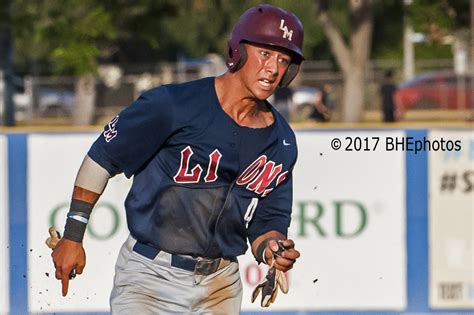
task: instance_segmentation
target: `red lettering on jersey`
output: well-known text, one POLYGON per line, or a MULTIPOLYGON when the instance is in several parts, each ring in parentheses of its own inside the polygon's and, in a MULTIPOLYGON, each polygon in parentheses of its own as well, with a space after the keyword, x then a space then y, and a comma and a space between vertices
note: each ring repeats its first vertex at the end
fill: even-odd
POLYGON ((247 189, 254 191, 258 194, 262 194, 274 179, 281 173, 282 169, 282 164, 275 166, 275 162, 269 160, 265 165, 263 169, 260 173, 247 187, 247 189))
POLYGON ((217 175, 217 171, 219 164, 222 155, 218 149, 215 149, 209 156, 209 164, 207 173, 204 179, 206 183, 207 182, 212 182, 216 181, 218 177, 217 175))
POLYGON ((177 173, 173 178, 176 183, 198 183, 202 172, 202 168, 198 163, 191 171, 191 173, 188 172, 190 158, 194 154, 190 146, 188 146, 181 151, 181 157, 180 168, 177 173))
POLYGON ((266 197, 272 190, 273 192, 273 188, 269 188, 271 189, 267 189, 263 192, 262 197, 266 197))
MULTIPOLYGON (((281 173, 278 177, 276 181, 275 187, 276 187, 286 179, 288 172, 289 171, 284 171, 286 172, 281 173)), ((269 188, 271 189, 265 189, 265 190, 262 195, 262 197, 266 197, 274 188, 269 188)))
POLYGON ((266 155, 262 155, 249 166, 247 168, 239 177, 236 182, 239 185, 244 185, 248 183, 256 177, 261 167, 266 163, 267 159, 266 155))
POLYGON ((286 179, 288 172, 289 171, 286 171, 284 172, 278 176, 277 181, 275 187, 277 186, 286 179))

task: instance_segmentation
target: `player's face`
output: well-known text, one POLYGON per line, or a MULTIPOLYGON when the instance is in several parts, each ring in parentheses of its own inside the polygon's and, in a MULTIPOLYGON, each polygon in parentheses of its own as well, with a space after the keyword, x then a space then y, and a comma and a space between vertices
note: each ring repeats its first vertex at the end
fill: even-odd
POLYGON ((247 55, 247 59, 244 65, 240 70, 242 75, 241 77, 248 91, 255 97, 259 99, 266 99, 274 92, 291 62, 291 56, 280 50, 275 50, 268 46, 263 46, 251 44, 245 44, 247 55))

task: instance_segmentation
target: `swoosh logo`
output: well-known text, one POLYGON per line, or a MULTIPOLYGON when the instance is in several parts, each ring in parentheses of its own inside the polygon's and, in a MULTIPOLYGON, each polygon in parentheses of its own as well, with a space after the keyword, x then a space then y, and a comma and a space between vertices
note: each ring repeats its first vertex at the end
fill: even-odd
POLYGON ((283 141, 283 145, 285 146, 289 146, 292 144, 288 142, 287 142, 285 138, 283 141))

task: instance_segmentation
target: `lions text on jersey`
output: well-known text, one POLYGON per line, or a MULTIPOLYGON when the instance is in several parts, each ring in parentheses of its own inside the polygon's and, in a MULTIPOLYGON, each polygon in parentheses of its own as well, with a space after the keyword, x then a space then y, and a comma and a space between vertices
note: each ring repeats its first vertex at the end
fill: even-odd
POLYGON ((207 257, 233 257, 246 253, 248 237, 251 242, 260 235, 271 230, 277 230, 285 236, 290 222, 292 202, 292 178, 291 173, 297 157, 296 139, 289 125, 277 111, 271 108, 275 121, 271 126, 256 129, 240 126, 223 111, 216 96, 213 77, 181 84, 164 85, 146 92, 111 121, 90 149, 88 155, 113 175, 124 172, 127 177, 134 176, 132 186, 125 203, 128 225, 131 235, 142 242, 171 253, 207 257))

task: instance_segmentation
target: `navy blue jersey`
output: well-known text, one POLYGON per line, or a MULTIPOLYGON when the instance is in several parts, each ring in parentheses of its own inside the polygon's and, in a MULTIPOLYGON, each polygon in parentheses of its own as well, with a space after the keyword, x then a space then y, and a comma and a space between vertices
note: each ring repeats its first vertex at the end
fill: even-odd
POLYGON ((296 139, 292 130, 282 116, 269 105, 275 119, 275 123, 266 128, 256 129, 240 126, 221 109, 215 90, 214 78, 207 78, 181 84, 164 85, 144 93, 132 104, 121 112, 110 122, 88 152, 89 156, 113 175, 123 172, 128 177, 133 176, 133 184, 125 202, 128 227, 132 235, 140 241, 171 253, 210 257, 232 257, 244 254, 247 249, 247 238, 252 242, 260 235, 271 230, 276 230, 286 235, 290 222, 292 202, 292 170, 297 157, 296 139))

